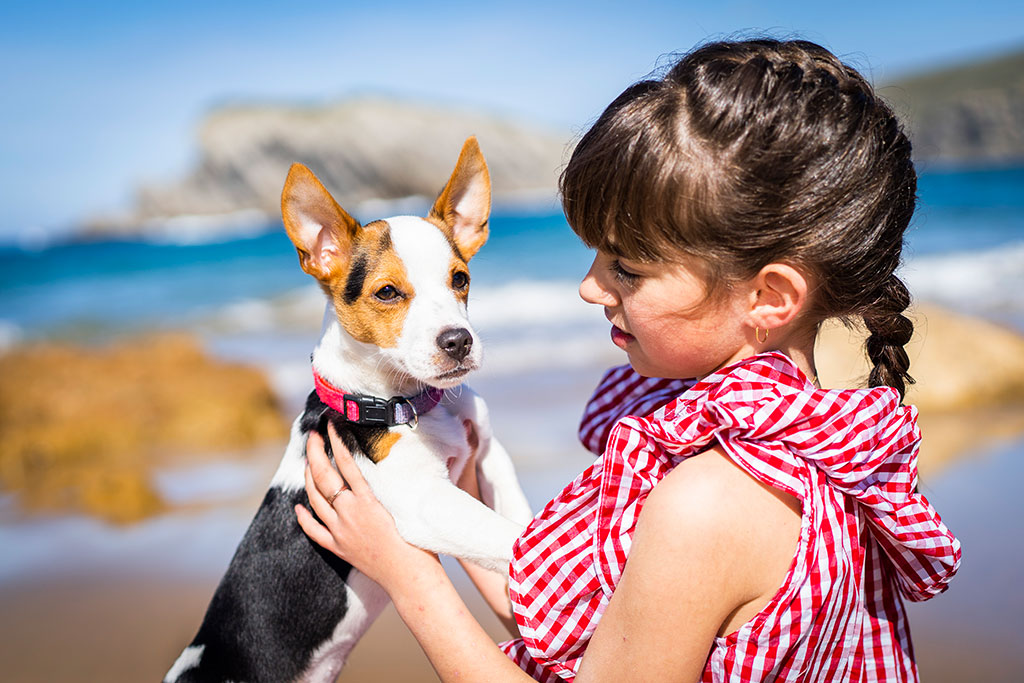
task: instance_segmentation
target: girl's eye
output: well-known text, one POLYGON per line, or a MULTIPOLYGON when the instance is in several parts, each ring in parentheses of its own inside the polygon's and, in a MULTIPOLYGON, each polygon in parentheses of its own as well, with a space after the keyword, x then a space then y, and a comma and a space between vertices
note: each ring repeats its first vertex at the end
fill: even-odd
POLYGON ((626 284, 635 284, 640 279, 640 275, 627 270, 623 267, 619 260, 615 259, 610 263, 610 268, 616 279, 626 284))
POLYGON ((452 287, 458 290, 461 290, 468 286, 469 282, 468 275, 462 271, 456 271, 452 276, 452 287))
POLYGON ((379 300, 384 301, 391 301, 398 297, 400 293, 394 286, 386 285, 375 292, 374 296, 379 300))

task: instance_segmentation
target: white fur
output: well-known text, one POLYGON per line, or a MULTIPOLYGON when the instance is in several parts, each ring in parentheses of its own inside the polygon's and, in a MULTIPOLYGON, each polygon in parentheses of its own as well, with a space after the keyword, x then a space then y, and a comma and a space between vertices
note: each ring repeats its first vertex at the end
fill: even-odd
POLYGON ((348 576, 345 589, 347 604, 347 610, 343 618, 336 627, 330 639, 316 650, 311 657, 311 664, 300 680, 310 683, 329 683, 335 681, 345 661, 358 640, 388 604, 388 596, 382 588, 364 575, 353 569, 348 576))
POLYGON ((420 218, 410 217, 388 218, 394 250, 402 261, 416 294, 411 303, 397 346, 393 352, 412 376, 436 386, 457 386, 461 380, 442 383, 433 378, 439 373, 438 360, 451 361, 438 352, 435 340, 442 331, 451 328, 465 328, 472 334, 473 342, 469 355, 463 362, 472 369, 478 368, 482 359, 481 347, 478 337, 469 322, 465 304, 457 298, 450 286, 449 273, 452 251, 448 241, 432 224, 420 218))
MULTIPOLYGON (((375 464, 362 458, 357 461, 363 474, 374 493, 394 517, 399 533, 410 543, 429 550, 471 560, 487 568, 507 573, 513 543, 531 517, 528 504, 519 487, 507 454, 492 437, 482 441, 478 472, 500 477, 483 485, 490 490, 501 490, 501 508, 493 511, 452 484, 451 477, 457 477, 471 454, 462 421, 477 417, 471 411, 478 397, 465 386, 462 398, 453 405, 444 405, 421 418, 419 428, 402 436, 385 459, 375 464)), ((482 431, 489 435, 490 427, 484 424, 482 431)))
POLYGON ((201 646, 192 646, 185 648, 166 675, 164 681, 171 682, 176 681, 181 674, 199 665, 205 646, 206 645, 201 646))
POLYGON ((278 468, 274 475, 270 484, 271 488, 278 487, 285 491, 293 491, 305 487, 304 471, 306 466, 305 453, 306 440, 300 429, 301 415, 294 420, 292 425, 290 439, 278 468))

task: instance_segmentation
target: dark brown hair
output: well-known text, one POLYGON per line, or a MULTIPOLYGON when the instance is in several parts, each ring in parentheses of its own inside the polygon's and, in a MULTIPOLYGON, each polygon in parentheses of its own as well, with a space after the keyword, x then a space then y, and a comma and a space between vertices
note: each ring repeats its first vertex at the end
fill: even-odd
POLYGON ((815 324, 835 316, 847 321, 860 316, 868 329, 867 352, 873 366, 869 386, 888 385, 904 394, 910 362, 904 349, 914 329, 903 313, 911 301, 906 287, 894 273, 900 262, 904 232, 915 209, 916 175, 911 159, 911 146, 892 110, 876 95, 867 80, 828 51, 809 41, 759 40, 709 43, 683 56, 663 76, 635 83, 614 100, 579 142, 559 182, 568 223, 587 245, 641 261, 663 261, 684 255, 696 256, 707 267, 709 292, 753 276, 768 263, 784 261, 811 275, 816 286, 807 315, 815 324))

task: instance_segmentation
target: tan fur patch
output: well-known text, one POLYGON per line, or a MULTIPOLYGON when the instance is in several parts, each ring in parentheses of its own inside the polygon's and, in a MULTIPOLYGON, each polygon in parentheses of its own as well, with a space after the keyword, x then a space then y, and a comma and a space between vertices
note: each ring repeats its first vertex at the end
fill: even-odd
POLYGON ((370 452, 366 455, 375 463, 379 463, 390 454, 391 450, 401 437, 400 433, 396 431, 389 431, 370 445, 370 452))
POLYGON ((409 305, 415 294, 404 265, 391 246, 389 225, 384 221, 375 221, 362 228, 359 241, 355 245, 347 265, 331 278, 327 286, 339 321, 346 331, 356 340, 385 348, 395 347, 402 332, 409 305), (398 292, 394 299, 383 301, 376 294, 389 285, 398 292), (356 292, 353 284, 359 284, 356 292))

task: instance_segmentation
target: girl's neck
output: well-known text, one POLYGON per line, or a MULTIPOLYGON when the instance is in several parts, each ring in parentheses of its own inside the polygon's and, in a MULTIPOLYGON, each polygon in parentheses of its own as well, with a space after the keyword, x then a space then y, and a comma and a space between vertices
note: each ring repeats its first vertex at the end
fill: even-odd
POLYGON ((788 356, 816 387, 820 389, 821 385, 818 376, 814 357, 813 342, 809 348, 794 348, 787 350, 777 349, 788 356))
POLYGON ((815 387, 821 388, 814 357, 816 335, 808 338, 798 339, 792 337, 788 339, 782 339, 776 344, 745 345, 734 355, 714 370, 762 353, 773 352, 779 352, 790 358, 798 368, 802 371, 815 387))

